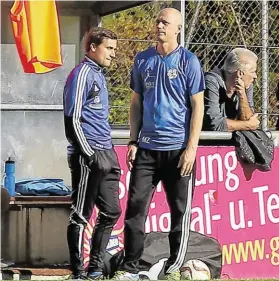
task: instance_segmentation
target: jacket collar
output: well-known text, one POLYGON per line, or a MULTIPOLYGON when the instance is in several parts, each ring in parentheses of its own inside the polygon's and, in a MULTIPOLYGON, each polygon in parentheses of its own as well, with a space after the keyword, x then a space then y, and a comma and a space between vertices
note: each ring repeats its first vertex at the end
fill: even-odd
POLYGON ((103 68, 93 60, 86 55, 85 56, 85 61, 89 62, 90 64, 96 71, 101 72, 102 72, 103 68))

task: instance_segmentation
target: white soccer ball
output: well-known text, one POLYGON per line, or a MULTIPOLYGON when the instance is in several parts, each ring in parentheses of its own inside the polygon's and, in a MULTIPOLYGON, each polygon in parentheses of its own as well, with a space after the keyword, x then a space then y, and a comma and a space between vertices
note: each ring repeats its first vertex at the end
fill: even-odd
POLYGON ((181 279, 184 280, 209 280, 211 279, 211 275, 209 267, 203 262, 199 260, 188 260, 182 267, 180 270, 181 274, 181 279))

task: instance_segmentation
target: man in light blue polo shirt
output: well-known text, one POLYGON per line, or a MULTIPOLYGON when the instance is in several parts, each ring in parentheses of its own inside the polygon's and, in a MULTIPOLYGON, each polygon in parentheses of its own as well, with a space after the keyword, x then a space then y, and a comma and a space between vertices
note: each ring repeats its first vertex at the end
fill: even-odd
POLYGON ((138 262, 142 254, 144 245, 144 227, 150 203, 156 187, 159 181, 163 182, 171 214, 171 227, 169 235, 170 249, 170 256, 164 269, 166 279, 176 280, 181 278, 179 270, 183 263, 185 258, 189 233, 192 196, 194 184, 194 166, 196 154, 204 113, 203 92, 205 88, 203 71, 196 56, 192 53, 178 44, 177 40, 182 24, 182 17, 178 10, 168 7, 160 12, 156 21, 156 34, 158 42, 156 46, 137 54, 132 71, 131 82, 131 87, 134 92, 131 103, 130 116, 131 136, 127 156, 127 164, 131 172, 131 176, 125 222, 125 257, 119 271, 116 272, 114 279, 119 280, 139 280, 139 274, 138 262))

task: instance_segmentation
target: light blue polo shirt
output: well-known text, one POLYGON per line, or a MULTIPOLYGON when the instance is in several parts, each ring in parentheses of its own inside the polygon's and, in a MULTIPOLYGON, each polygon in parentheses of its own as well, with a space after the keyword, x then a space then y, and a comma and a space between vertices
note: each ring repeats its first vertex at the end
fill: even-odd
POLYGON ((131 90, 143 96, 143 124, 139 138, 139 146, 143 148, 154 150, 174 150, 182 148, 186 146, 188 140, 190 127, 191 111, 190 97, 204 90, 205 88, 204 75, 199 62, 196 56, 185 48, 178 46, 173 52, 164 57, 159 54, 154 46, 153 47, 137 54, 131 74, 131 90))

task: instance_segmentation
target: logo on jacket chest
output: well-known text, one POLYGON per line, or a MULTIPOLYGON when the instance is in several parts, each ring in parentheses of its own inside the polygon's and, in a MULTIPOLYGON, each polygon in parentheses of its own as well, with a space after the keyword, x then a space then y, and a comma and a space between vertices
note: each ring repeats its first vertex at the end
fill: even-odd
POLYGON ((101 88, 100 87, 96 81, 95 80, 90 91, 89 92, 88 97, 90 100, 89 107, 95 109, 101 109, 103 107, 101 103, 100 92, 101 88))

